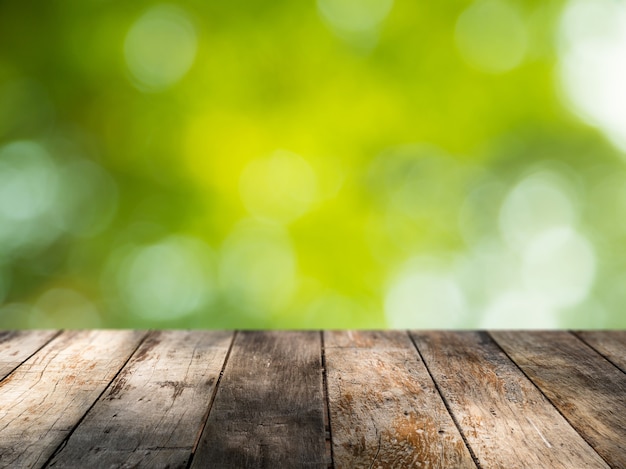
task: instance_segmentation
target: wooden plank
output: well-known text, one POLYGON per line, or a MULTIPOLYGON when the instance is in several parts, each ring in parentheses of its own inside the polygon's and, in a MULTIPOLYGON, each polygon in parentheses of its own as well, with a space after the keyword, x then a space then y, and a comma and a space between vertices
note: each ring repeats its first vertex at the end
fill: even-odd
POLYGON ((325 352, 334 460, 336 468, 370 467, 475 468, 473 460, 415 348, 407 333, 398 331, 379 332, 347 331, 347 332, 325 332, 325 352))
POLYGON ((233 332, 205 331, 160 331, 151 333, 69 439, 68 444, 51 460, 50 467, 148 467, 153 468, 186 467, 202 425, 213 392, 233 336, 233 332))
POLYGON ((541 331, 521 333, 502 331, 492 333, 498 343, 552 402, 572 425, 612 467, 626 468, 626 375, 573 335, 564 331, 541 331))
POLYGON ((63 333, 26 361, 0 384, 0 467, 25 468, 41 467, 102 392, 136 348, 145 333, 137 331, 74 331, 63 333))
POLYGON ((412 334, 427 366, 481 466, 487 468, 601 468, 609 467, 567 422, 541 393, 507 357, 485 332, 420 332, 412 334))
POLYGON ((33 330, 29 331, 0 331, 0 381, 8 375, 24 361, 48 342, 60 332, 51 330, 33 330))
POLYGON ((321 360, 321 335, 317 332, 299 332, 293 331, 267 332, 242 332, 237 335, 211 410, 208 421, 193 459, 192 467, 230 468, 259 467, 275 468, 326 467, 324 424, 324 409, 321 360))
POLYGON ((619 331, 577 331, 576 335, 592 347, 625 373, 626 373, 626 329, 619 331))

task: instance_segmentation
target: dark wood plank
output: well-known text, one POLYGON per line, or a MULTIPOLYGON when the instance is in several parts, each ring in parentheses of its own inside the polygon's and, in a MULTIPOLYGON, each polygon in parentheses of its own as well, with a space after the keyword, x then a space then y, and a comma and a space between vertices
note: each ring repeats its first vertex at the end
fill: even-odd
POLYGON ((25 468, 41 467, 103 391, 136 348, 145 333, 138 331, 101 331, 75 331, 63 333, 26 361, 0 384, 0 467, 25 468))
POLYGON ((30 331, 0 331, 0 379, 1 381, 24 361, 48 342, 60 332, 51 330, 34 330, 30 331))
POLYGON ((151 468, 186 467, 207 411, 209 403, 233 336, 233 332, 203 331, 160 331, 151 333, 69 439, 67 445, 51 460, 50 467, 147 467, 151 468))
POLYGON ((491 333, 498 343, 552 402, 574 427, 612 467, 626 468, 626 375, 573 335, 564 331, 555 331, 517 332, 500 331, 491 333))
POLYGON ((325 352, 334 460, 336 468, 371 467, 476 468, 473 460, 415 348, 407 333, 398 331, 379 332, 347 331, 347 332, 325 332, 325 352))
POLYGON ((273 468, 326 467, 324 424, 324 409, 321 360, 321 338, 319 332, 242 332, 237 335, 202 436, 193 460, 192 467, 231 468, 260 467, 273 468))
POLYGON ((577 331, 576 335, 605 357, 626 374, 626 330, 620 331, 577 331))
POLYGON ((607 464, 600 457, 567 422, 552 405, 484 332, 411 332, 426 364, 480 464, 483 468, 607 468, 607 464))

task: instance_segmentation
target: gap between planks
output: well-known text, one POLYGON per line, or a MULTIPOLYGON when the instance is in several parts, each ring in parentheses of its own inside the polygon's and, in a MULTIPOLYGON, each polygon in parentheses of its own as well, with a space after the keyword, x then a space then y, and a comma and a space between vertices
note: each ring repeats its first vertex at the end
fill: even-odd
POLYGON ((196 451, 205 428, 221 382, 225 368, 229 359, 238 331, 234 331, 225 357, 214 389, 208 406, 195 440, 190 457, 186 466, 187 469, 191 468, 196 451))
POLYGON ((333 442, 332 435, 332 430, 328 390, 328 382, 324 336, 324 331, 320 330, 321 350, 322 376, 323 377, 324 407, 324 416, 327 434, 326 435, 327 449, 326 447, 329 468, 334 468, 333 442))
POLYGON ((111 385, 119 375, 144 342, 149 335, 149 331, 146 331, 144 336, 140 340, 134 350, 111 379, 107 385, 76 423, 65 438, 49 457, 43 465, 44 468, 48 467, 50 463, 58 453, 59 454, 64 449, 72 435, 84 420, 89 413, 110 387, 111 385))
MULTIPOLYGON (((522 334, 505 331, 494 331, 490 334, 498 344, 525 374, 531 382, 536 385, 559 412, 591 447, 612 467, 626 467, 626 453, 622 447, 626 437, 626 375, 602 354, 599 353, 575 335, 565 331, 528 331, 522 334)), ((626 343, 621 342, 619 348, 624 355, 626 343)), ((624 332, 619 331, 612 335, 613 339, 624 332)))
POLYGON ((477 469, 482 469, 480 463, 467 439, 467 438, 457 419, 456 415, 452 411, 448 401, 442 392, 438 383, 435 379, 419 348, 412 335, 407 331, 410 339, 426 369, 438 393, 454 423, 464 443, 468 450, 477 469))
POLYGON ((39 330, 35 331, 0 331, 0 353, 2 356, 0 363, 0 382, 11 375, 15 370, 46 346, 61 334, 63 330, 39 330), (9 359, 4 358, 7 347, 9 350, 14 349, 9 355, 9 359), (17 344, 15 344, 15 338, 24 338, 17 344))
MULTIPOLYGON (((320 368, 322 383, 323 416, 326 442, 330 443, 330 448, 326 447, 326 457, 329 467, 335 467, 336 463, 334 451, 336 444, 334 440, 334 424, 339 423, 332 419, 331 406, 336 403, 331 402, 329 389, 331 380, 329 373, 328 346, 325 342, 325 331, 319 331, 320 368)), ((421 332, 407 333, 407 335, 417 358, 423 363, 432 382, 447 411, 460 435, 476 466, 480 468, 480 461, 466 435, 467 428, 463 428, 457 414, 448 400, 445 389, 446 383, 442 382, 430 368, 432 359, 426 359, 413 335, 421 332)), ((538 391, 571 426, 574 431, 597 452, 596 444, 592 444, 571 421, 571 416, 564 415, 560 406, 556 404, 544 390, 545 386, 538 383, 536 376, 529 375, 527 369, 520 365, 520 357, 524 360, 524 355, 511 355, 511 347, 504 348, 496 338, 506 339, 506 334, 501 332, 490 333, 486 334, 500 351, 538 391)), ((228 365, 238 332, 233 331, 228 350, 221 365, 221 369, 207 407, 188 459, 187 468, 192 465, 200 440, 208 422, 216 399, 221 389, 222 378, 228 365)), ((61 451, 92 409, 96 405, 137 353, 149 334, 145 334, 135 348, 91 405, 74 425, 69 433, 47 459, 46 465, 53 460, 55 455, 61 451)), ((620 372, 623 376, 623 370, 610 358, 611 349, 600 351, 578 335, 579 333, 567 333, 574 339, 586 348, 594 355, 595 362, 608 362, 614 370, 620 372)), ((62 334, 62 330, 57 332, 46 340, 27 355, 6 376, 7 378, 62 334)), ((381 341, 393 331, 372 334, 380 340, 373 340, 370 345, 372 350, 381 345, 381 341)), ((350 342, 354 339, 353 335, 359 336, 360 332, 347 332, 346 335, 350 342)), ((382 447, 379 443, 374 460, 378 457, 382 447)), ((602 457, 610 464, 611 458, 602 457)), ((620 467, 613 460, 613 467, 620 467)), ((515 333, 510 337, 515 337, 519 333, 515 333)), ((591 338, 594 333, 589 333, 591 338)))

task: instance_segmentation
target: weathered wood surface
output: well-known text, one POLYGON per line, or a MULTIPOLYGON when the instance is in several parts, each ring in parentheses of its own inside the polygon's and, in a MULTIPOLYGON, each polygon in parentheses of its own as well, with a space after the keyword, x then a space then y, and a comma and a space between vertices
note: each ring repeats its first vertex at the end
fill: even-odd
POLYGON ((626 346, 624 331, 528 332, 319 331, 247 332, 217 331, 95 331, 0 331, 0 468, 29 467, 119 468, 124 467, 219 468, 223 467, 452 468, 626 468, 626 374, 623 369, 626 346))
POLYGON ((325 332, 325 351, 335 467, 349 469, 355 467, 385 468, 389 467, 460 468, 472 468, 476 467, 466 446, 407 333, 399 331, 379 332, 325 332))
POLYGON ((192 467, 226 468, 231 467, 264 467, 268 468, 327 467, 328 462, 325 450, 324 419, 325 409, 323 391, 321 357, 321 338, 319 332, 241 332, 236 338, 203 434, 194 457, 192 467))
POLYGON ((615 467, 626 468, 626 375, 569 332, 557 331, 528 332, 524 334, 503 331, 492 333, 497 342, 525 373, 542 391, 572 425, 596 450, 609 464, 615 467))
POLYGON ((612 363, 626 373, 626 331, 577 331, 576 335, 606 358, 612 363))
POLYGON ((43 330, 41 331, 0 331, 0 380, 4 379, 10 373, 59 333, 56 331, 43 330))
POLYGON ((96 400, 134 351, 146 333, 135 331, 85 331, 81 332, 65 332, 40 350, 0 383, 0 463, 1 467, 28 468, 42 466, 96 400))
POLYGON ((485 332, 412 332, 413 336, 427 366, 432 374, 481 466, 487 468, 512 468, 523 467, 546 468, 601 468, 607 466, 594 450, 582 439, 561 415, 499 348, 485 332))
POLYGON ((234 333, 225 332, 181 331, 152 332, 89 413, 60 452, 50 463, 50 467, 135 467, 139 465, 152 468, 169 467, 185 467, 193 449, 194 441, 202 427, 203 420, 234 333))

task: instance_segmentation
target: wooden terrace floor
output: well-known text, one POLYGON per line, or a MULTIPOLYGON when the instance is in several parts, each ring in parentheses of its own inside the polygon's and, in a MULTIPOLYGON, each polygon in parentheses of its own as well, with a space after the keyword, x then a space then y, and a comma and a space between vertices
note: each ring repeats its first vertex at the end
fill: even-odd
POLYGON ((298 468, 571 468, 626 468, 626 331, 530 331, 452 332, 428 331, 269 331, 265 332, 92 330, 84 331, 0 331, 0 467, 151 468, 298 468))

